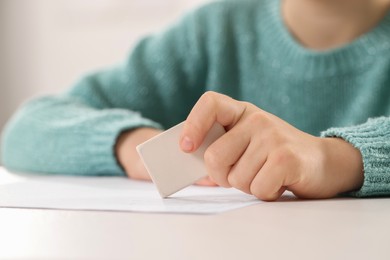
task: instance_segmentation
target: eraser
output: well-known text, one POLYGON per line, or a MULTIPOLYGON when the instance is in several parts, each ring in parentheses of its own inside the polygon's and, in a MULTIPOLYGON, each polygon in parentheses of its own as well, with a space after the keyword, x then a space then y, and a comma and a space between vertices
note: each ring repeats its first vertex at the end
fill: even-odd
POLYGON ((224 127, 218 123, 214 123, 198 150, 192 153, 186 153, 181 150, 179 144, 179 140, 184 122, 179 124, 137 146, 137 150, 146 168, 157 188, 161 196, 164 198, 186 187, 207 176, 204 160, 204 154, 209 145, 225 133, 224 127))

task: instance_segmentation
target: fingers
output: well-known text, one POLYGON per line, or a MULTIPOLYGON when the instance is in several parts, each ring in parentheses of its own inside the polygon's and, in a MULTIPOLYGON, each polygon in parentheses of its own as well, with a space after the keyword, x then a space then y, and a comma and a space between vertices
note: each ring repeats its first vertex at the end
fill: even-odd
POLYGON ((262 140, 252 140, 245 152, 238 161, 231 169, 228 175, 227 180, 229 184, 233 187, 242 191, 251 195, 251 191, 250 187, 253 180, 257 174, 263 166, 266 160, 267 156, 267 149, 265 148, 265 144, 260 141, 262 140), (259 149, 260 146, 264 149, 259 149))
POLYGON ((213 187, 218 186, 209 176, 207 177, 206 177, 202 179, 201 179, 194 184, 198 185, 203 186, 208 186, 213 187))
POLYGON ((228 175, 232 168, 240 158, 247 148, 250 142, 251 137, 249 131, 245 131, 239 125, 229 131, 222 136, 211 145, 208 148, 205 153, 204 157, 206 168, 208 173, 213 179, 217 184, 223 187, 231 187, 228 181, 228 175))
POLYGON ((216 184, 225 187, 233 187, 255 196, 260 199, 269 201, 278 199, 286 189, 300 181, 300 173, 302 162, 296 148, 302 146, 301 142, 293 141, 296 135, 291 133, 295 129, 280 119, 248 103, 234 100, 227 96, 212 92, 207 92, 196 103, 184 124, 180 140, 181 149, 185 152, 192 152, 196 151, 215 122, 220 123, 228 131, 208 147, 204 155, 205 163, 209 175, 216 184))
POLYGON ((257 174, 250 185, 250 191, 253 195, 262 200, 269 201, 273 201, 278 199, 288 187, 293 185, 299 182, 300 177, 298 168, 294 164, 294 160, 288 154, 280 153, 276 153, 269 156, 263 166, 257 174))
POLYGON ((240 118, 245 111, 246 107, 244 103, 234 100, 227 96, 213 92, 206 92, 197 102, 190 113, 185 122, 180 140, 181 149, 185 152, 193 152, 201 145, 206 135, 214 123, 217 122, 229 129, 238 122, 240 118))
POLYGON ((273 201, 277 199, 281 196, 285 189, 283 185, 285 172, 282 166, 276 168, 271 166, 272 163, 268 163, 266 162, 263 167, 258 173, 255 177, 250 185, 250 193, 259 199, 267 201, 273 201))

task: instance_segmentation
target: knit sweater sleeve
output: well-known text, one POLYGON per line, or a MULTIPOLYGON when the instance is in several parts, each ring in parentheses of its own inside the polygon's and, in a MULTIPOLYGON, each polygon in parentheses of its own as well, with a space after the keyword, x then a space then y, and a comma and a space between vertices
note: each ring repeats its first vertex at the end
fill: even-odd
POLYGON ((330 128, 322 133, 322 137, 339 137, 349 142, 357 148, 359 149, 362 155, 364 168, 364 183, 360 190, 352 192, 349 194, 357 197, 380 196, 386 196, 390 195, 390 117, 380 117, 370 119, 364 124, 354 126, 338 128, 330 128))
POLYGON ((4 166, 12 170, 28 172, 80 175, 125 175, 115 158, 114 149, 116 141, 121 132, 140 127, 166 128, 184 119, 201 91, 199 61, 199 38, 195 12, 191 13, 174 26, 162 33, 146 38, 139 42, 124 63, 115 68, 92 74, 84 78, 68 91, 58 96, 49 96, 35 99, 24 104, 10 120, 3 131, 2 142, 2 161, 4 166))

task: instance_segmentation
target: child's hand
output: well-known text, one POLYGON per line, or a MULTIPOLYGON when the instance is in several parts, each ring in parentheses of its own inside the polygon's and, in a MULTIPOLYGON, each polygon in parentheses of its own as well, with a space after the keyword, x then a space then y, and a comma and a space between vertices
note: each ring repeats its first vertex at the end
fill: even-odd
POLYGON ((180 142, 182 150, 188 152, 193 152, 200 146, 206 134, 216 120, 225 127, 227 132, 210 146, 205 152, 205 162, 210 177, 219 185, 226 187, 233 187, 253 195, 262 200, 277 200, 286 189, 291 191, 299 197, 310 198, 327 198, 335 196, 340 193, 359 189, 363 182, 363 170, 361 153, 350 144, 341 139, 335 138, 319 138, 300 131, 279 118, 258 108, 250 103, 237 101, 224 95, 212 92, 206 92, 199 100, 192 110, 185 123, 180 142))
POLYGON ((151 180, 150 176, 145 168, 141 159, 137 151, 136 150, 136 146, 146 141, 162 132, 163 131, 151 128, 139 128, 121 134, 116 144, 116 153, 117 159, 125 171, 128 177, 133 179, 140 180, 151 180))

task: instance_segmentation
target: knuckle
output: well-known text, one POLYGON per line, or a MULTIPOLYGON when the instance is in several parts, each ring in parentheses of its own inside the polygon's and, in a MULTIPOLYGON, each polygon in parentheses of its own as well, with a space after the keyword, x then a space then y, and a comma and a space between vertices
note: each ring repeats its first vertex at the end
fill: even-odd
POLYGON ((257 111, 249 114, 246 119, 246 122, 248 126, 249 127, 257 129, 261 129, 263 132, 267 132, 271 133, 276 132, 274 125, 270 119, 266 114, 261 111, 257 111))
POLYGON ((221 163, 220 159, 221 157, 221 156, 217 149, 213 148, 214 147, 210 147, 205 151, 204 156, 204 158, 205 164, 209 167, 213 169, 218 169, 221 163))
POLYGON ((202 95, 198 101, 198 106, 204 108, 212 109, 216 109, 217 105, 217 97, 219 94, 215 92, 211 91, 208 91, 203 94, 202 95))
POLYGON ((232 173, 228 175, 228 181, 231 186, 245 192, 249 192, 250 190, 249 188, 250 184, 246 179, 241 176, 237 174, 232 173))
POLYGON ((255 196, 257 198, 264 201, 272 201, 276 200, 275 196, 274 195, 269 193, 258 187, 255 187, 251 186, 251 191, 250 189, 251 194, 255 196))
POLYGON ((272 154, 271 157, 274 163, 278 165, 291 165, 296 164, 296 163, 298 159, 298 154, 289 146, 285 145, 272 154))
POLYGON ((210 103, 214 102, 215 99, 218 94, 216 92, 212 91, 207 91, 201 96, 201 100, 203 100, 205 102, 210 102, 210 103))
POLYGON ((250 190, 251 194, 255 196, 257 198, 261 200, 267 200, 268 198, 268 194, 258 187, 254 187, 253 184, 250 188, 250 190))
POLYGON ((254 112, 254 113, 249 114, 247 119, 249 124, 253 125, 254 124, 256 125, 260 123, 264 123, 266 120, 262 114, 263 113, 258 112, 254 112))
POLYGON ((258 112, 262 111, 262 110, 250 102, 246 101, 237 101, 240 103, 249 111, 254 111, 258 112))

